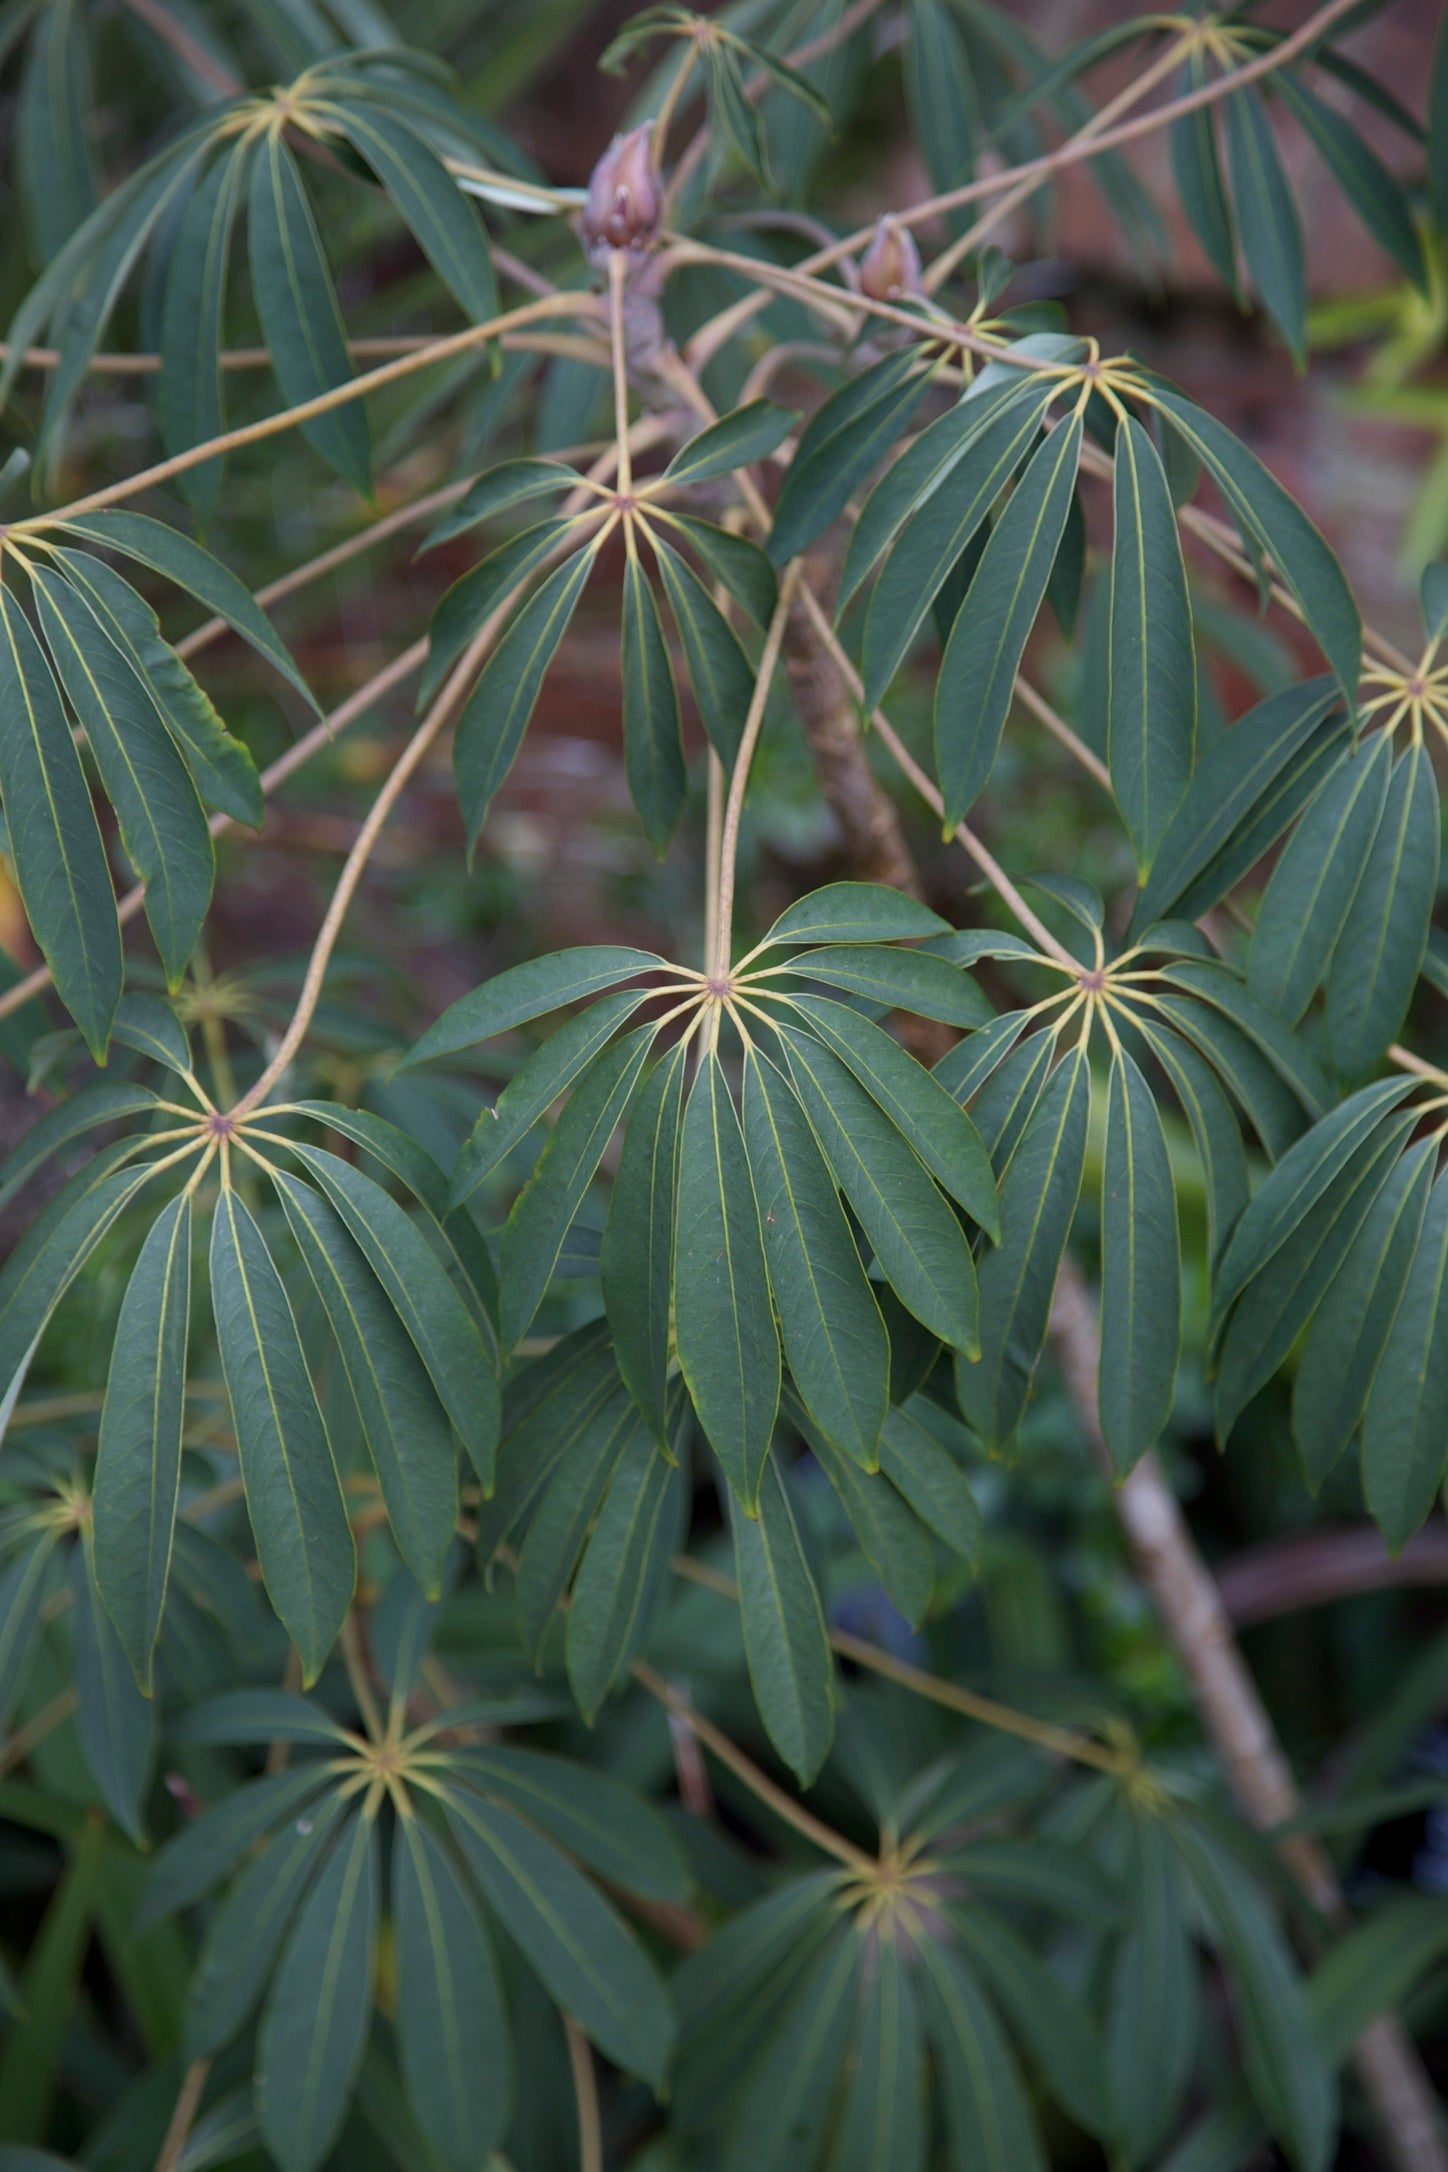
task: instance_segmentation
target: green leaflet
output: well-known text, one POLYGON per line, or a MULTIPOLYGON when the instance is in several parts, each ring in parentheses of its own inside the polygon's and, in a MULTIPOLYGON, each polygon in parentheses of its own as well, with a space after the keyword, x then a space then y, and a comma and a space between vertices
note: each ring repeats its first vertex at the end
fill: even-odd
POLYGON ((314 1395, 287 1295, 256 1224, 236 1194, 228 1188, 217 1203, 211 1245, 211 1288, 221 1359, 234 1421, 248 1506, 267 1593, 301 1655, 304 1684, 311 1684, 322 1668, 353 1595, 355 1550, 327 1433, 314 1395))
POLYGON ((439 1402, 456 1430, 484 1487, 490 1486, 499 1428, 499 1395, 494 1360, 476 1320, 429 1243, 408 1213, 368 1176, 337 1156, 290 1141, 290 1150, 315 1179, 357 1243, 421 1358, 439 1402))
MULTIPOLYGON (((248 590, 219 560, 189 538, 159 521, 130 511, 108 509, 66 519, 62 525, 67 533, 81 536, 151 568, 195 598, 222 619, 287 680, 315 712, 318 706, 303 676, 248 590)), ((139 606, 153 626, 156 622, 146 606, 139 606)), ((66 571, 74 577, 69 562, 66 571)))
POLYGON ((1448 1444, 1448 1306, 1444 1297, 1448 1276, 1448 1184, 1440 1179, 1431 1192, 1397 1309, 1373 1377, 1362 1422, 1363 1487, 1368 1506, 1392 1551, 1399 1551, 1429 1512, 1442 1479, 1448 1444))
POLYGON ((1320 678, 1296 685, 1261 702, 1207 748, 1166 831, 1138 901, 1136 925, 1143 926, 1168 914, 1187 919, 1207 911, 1259 860, 1347 750, 1350 734, 1331 681, 1320 678))
POLYGON ((133 1197, 150 1179, 153 1169, 120 1166, 144 1146, 144 1138, 117 1142, 106 1148, 64 1186, 31 1225, 0 1270, 0 1400, 9 1393, 58 1302, 90 1254, 133 1197))
POLYGON ((1153 392, 1153 402, 1211 472, 1241 529, 1270 557, 1280 577, 1300 605, 1307 624, 1326 656, 1348 705, 1355 703, 1361 656, 1361 619, 1336 557, 1296 503, 1257 458, 1216 419, 1180 395, 1158 386, 1153 392))
POLYGON ((480 2154, 501 2142, 509 2123, 513 2075, 507 2011, 486 1927, 450 1856, 423 1818, 415 1815, 399 1821, 393 1845, 391 1906, 397 1975, 396 2020, 399 2053, 409 2098, 424 2134, 452 2172, 474 2172, 480 2154))
POLYGON ((881 1436, 880 1467, 923 1524, 939 1539, 973 1566, 978 1557, 984 1534, 983 1523, 966 1475, 952 1454, 908 1408, 896 1406, 889 1411, 881 1436))
POLYGON ((121 1044, 182 1075, 191 1070, 192 1058, 185 1030, 170 1002, 165 997, 134 989, 122 997, 113 1026, 113 1037, 121 1044))
POLYGON ((547 577, 514 618, 488 660, 459 719, 454 742, 454 765, 458 792, 470 851, 475 847, 491 802, 515 761, 549 664, 562 640, 596 557, 593 549, 585 547, 547 577))
POLYGON ((1060 544, 1074 492, 1082 439, 1082 420, 1078 413, 1055 429, 1031 459, 993 531, 955 621, 942 663, 935 698, 935 750, 947 834, 963 818, 989 780, 1013 696, 1015 677, 1060 544))
POLYGON ((1249 2084, 1272 2134, 1282 2142, 1300 2172, 1323 2172, 1330 2159, 1338 2115, 1334 2077, 1320 2054, 1296 1970, 1276 1922, 1244 1871, 1195 1820, 1175 1816, 1166 1828, 1172 1846, 1189 1869, 1219 1933, 1234 1990, 1241 2051, 1249 2084))
POLYGON ((1205 1183, 1209 1264, 1214 1271, 1249 1194, 1246 1157, 1237 1120, 1212 1068, 1178 1035, 1159 1031, 1148 1020, 1137 1020, 1148 1047, 1165 1072, 1191 1128, 1205 1183))
POLYGON ((317 1763, 308 1763, 255 1780, 227 1795, 197 1818, 188 1821, 158 1850, 150 1864, 144 1896, 133 1923, 138 1933, 169 1915, 202 1900, 211 1888, 249 1856, 255 1844, 297 1812, 326 1785, 326 1774, 317 1763))
POLYGON ((275 1741, 303 1744, 335 1753, 345 1742, 345 1730, 317 1702, 287 1690, 244 1689, 222 1693, 190 1708, 174 1725, 175 1738, 185 1742, 263 1747, 275 1741))
POLYGON ((1351 1244, 1342 1248, 1342 1264, 1311 1323, 1293 1383, 1293 1431, 1311 1488, 1316 1491, 1356 1432, 1406 1287, 1433 1181, 1437 1155, 1436 1141, 1426 1138, 1411 1145, 1397 1161, 1351 1244))
POLYGON ((717 1055, 707 1055, 688 1094, 682 1129, 674 1274, 678 1359, 700 1424, 725 1473, 731 1493, 753 1515, 780 1396, 780 1357, 758 1210, 740 1128, 717 1055))
POLYGON ((537 1662, 556 1609, 563 1601, 598 1505, 628 1448, 646 1436, 642 1417, 617 1382, 608 1398, 574 1430, 530 1519, 518 1559, 516 1592, 522 1640, 537 1662))
POLYGON ((684 1539, 688 1498, 683 1463, 671 1465, 653 1441, 638 1433, 631 1438, 618 1461, 574 1579, 565 1627, 565 1660, 570 1684, 584 1718, 592 1724, 611 1689, 622 1679, 642 1639, 661 1591, 666 1587, 672 1556, 684 1539))
POLYGON ((1062 1061, 1038 1103, 1010 1165, 1001 1193, 1002 1239, 980 1264, 980 1359, 956 1356, 956 1385, 961 1411, 989 1448, 1005 1444, 1021 1419, 1046 1333, 1057 1274, 1073 1220, 1083 1172, 1090 1098, 1090 1075, 1084 1052, 1078 1048, 1062 1061))
POLYGON ((62 1156, 73 1143, 97 1127, 129 1116, 150 1114, 156 1107, 156 1096, 144 1086, 105 1080, 83 1088, 40 1115, 0 1166, 0 1206, 5 1206, 43 1164, 62 1156))
POLYGON ((1404 189, 1397 178, 1354 127, 1291 71, 1282 69, 1275 78, 1275 91, 1303 128, 1367 230, 1419 290, 1426 293, 1423 248, 1404 189))
POLYGON ((1136 1812, 1129 1817, 1130 1840, 1123 1884, 1124 1929, 1112 1965, 1107 2016, 1107 2069, 1131 2163, 1149 2163, 1169 2135, 1196 2059, 1200 2013, 1199 1984, 1183 1890, 1184 1876, 1158 1816, 1136 1812))
MULTIPOLYGON (((267 133, 258 145, 249 188, 248 233, 252 291, 273 368, 287 405, 298 406, 351 381, 354 375, 346 337, 320 235, 293 157, 279 129, 267 133)), ((328 464, 365 496, 372 490, 370 437, 364 408, 354 399, 302 423, 302 433, 328 464)))
POLYGON ((380 1899, 380 1843, 376 1821, 357 1811, 345 1827, 297 1915, 279 1964, 258 2034, 255 2100, 262 2136, 284 2172, 313 2172, 327 2155, 341 2127, 364 2050, 372 2001, 372 1978, 380 1899))
MULTIPOLYGON (((1173 174, 1182 208, 1197 240, 1229 291, 1238 292, 1235 225, 1223 181, 1216 140, 1214 115, 1210 106, 1200 106, 1176 119, 1170 126, 1169 139, 1173 174)), ((1200 90, 1207 81, 1205 54, 1194 51, 1179 80, 1178 91, 1184 95, 1200 90)))
POLYGON ((470 486, 464 495, 429 532, 417 551, 418 556, 473 529, 492 516, 536 497, 557 495, 577 484, 577 470, 551 459, 521 458, 502 462, 486 471, 470 486))
POLYGON ((1299 368, 1306 362, 1306 270, 1302 232, 1293 196, 1262 99, 1250 85, 1225 99, 1228 148, 1234 198, 1247 270, 1261 300, 1285 340, 1299 368))
MULTIPOLYGON (((971 177, 981 121, 980 102, 961 28, 950 11, 937 0, 915 0, 909 11, 909 36, 905 51, 905 84, 912 136, 919 144, 934 191, 948 192, 971 177)), ((961 231, 961 213, 957 211, 951 220, 956 231, 961 231)))
POLYGON ((216 2053, 241 2027, 254 2008, 303 1893, 310 1882, 344 1808, 343 1796, 333 1787, 277 1832, 264 1851, 252 1858, 209 1922, 200 1958, 189 1987, 184 2042, 189 2057, 216 2053))
POLYGON ((767 552, 776 569, 803 550, 832 523, 858 488, 895 443, 932 382, 934 371, 910 351, 877 362, 825 401, 802 433, 777 503, 767 552))
POLYGON ((662 583, 684 652, 691 687, 701 721, 713 747, 726 768, 733 767, 754 686, 755 672, 737 635, 690 566, 654 531, 650 538, 662 583))
POLYGON ((882 1005, 966 1028, 979 1028, 993 1017, 988 1001, 960 968, 945 958, 923 950, 894 949, 885 946, 840 944, 802 953, 790 961, 789 972, 807 981, 818 981, 866 997, 882 1005))
POLYGON ((921 2172, 926 2160, 926 2121, 924 2095, 924 2042, 918 1999, 907 1962, 891 1940, 881 1940, 874 1950, 873 1965, 861 1983, 848 2089, 828 2172, 876 2172, 887 2165, 891 2172, 921 2172))
POLYGON ((1114 536, 1111 577, 1108 754, 1114 795, 1134 842, 1142 880, 1192 777, 1196 736, 1197 672, 1187 581, 1167 474, 1148 433, 1130 416, 1116 431, 1114 474, 1114 536))
POLYGON ((1124 1475, 1157 1442, 1170 1419, 1181 1343, 1181 1268, 1175 1192, 1169 1155, 1154 1098, 1134 1060, 1119 1047, 1113 1057, 1109 1079, 1102 1181, 1102 1280, 1099 1403, 1102 1428, 1117 1472, 1124 1475))
POLYGON ((662 858, 682 810, 687 784, 680 732, 678 698, 657 604, 637 555, 627 558, 623 576, 621 654, 624 749, 630 790, 656 854, 662 858))
POLYGON ((565 1337, 543 1358, 512 1372, 504 1405, 504 1425, 493 1496, 480 1507, 478 1542, 480 1559, 485 1563, 528 1514, 569 1446, 600 1405, 621 1385, 604 1321, 595 1321, 565 1337))
POLYGON ((855 943, 885 942, 951 934, 948 924, 926 906, 902 892, 882 884, 839 881, 798 900, 782 913, 755 948, 756 952, 786 945, 850 942, 855 943))
POLYGON ((98 189, 90 119, 95 99, 91 35, 87 17, 74 0, 61 0, 57 6, 36 12, 20 88, 14 147, 23 203, 38 263, 50 262, 94 208, 98 189))
POLYGON ((973 1964, 1001 2004, 1013 2030, 1032 2057, 1053 2096, 1084 2130, 1109 2142, 1115 2129, 1114 2109, 1105 2075, 1104 2046, 1084 2005, 995 1910, 974 1901, 952 1912, 952 1922, 973 1964))
POLYGON ((729 2127, 722 2160, 724 2172, 806 2172, 817 2161, 848 2048, 860 1966, 862 1933, 846 1920, 838 1925, 804 1978, 750 2074, 729 2127))
POLYGON ((687 1048, 680 1042, 662 1058, 639 1093, 632 1110, 614 1184, 600 1258, 602 1288, 619 1372, 658 1443, 665 1444, 681 1112, 687 1048))
POLYGON ((1323 977, 1348 920, 1379 822, 1392 766, 1391 740, 1380 733, 1356 756, 1344 762, 1329 779, 1298 822, 1280 856, 1259 909, 1253 933, 1248 968, 1249 986, 1291 1027, 1300 1020, 1323 977))
POLYGON ((677 484, 693 483, 723 475, 766 457, 780 444, 798 418, 798 410, 784 408, 764 399, 757 399, 725 415, 683 445, 666 466, 662 479, 677 484))
POLYGON ((308 1186, 275 1168, 270 1173, 293 1234, 331 1326, 399 1549, 426 1593, 439 1595, 443 1564, 456 1527, 458 1499, 455 1451, 449 1425, 409 1333, 341 1217, 308 1186))
POLYGON ((77 1724, 81 1748, 108 1810, 136 1845, 143 1844, 142 1810, 155 1750, 155 1712, 136 1684, 130 1665, 97 1591, 92 1544, 85 1533, 81 1544, 72 1550, 70 1584, 74 1602, 75 1684, 78 1705, 77 1724))
POLYGON ((545 1295, 564 1242, 611 1137, 627 1107, 656 1034, 656 1025, 645 1025, 607 1048, 597 1057, 573 1093, 541 1153, 533 1174, 515 1203, 504 1230, 500 1255, 500 1339, 510 1352, 525 1333, 545 1295))
POLYGON ((455 581, 439 601, 430 622, 428 655, 419 679, 417 702, 419 713, 432 701, 476 634, 495 610, 506 607, 528 576, 539 568, 571 533, 580 529, 586 516, 562 514, 544 519, 518 533, 455 581))
POLYGON ((1215 1316, 1219 1322, 1242 1289, 1292 1233, 1346 1165, 1357 1148, 1412 1089, 1412 1080, 1398 1077, 1361 1090, 1340 1105, 1289 1148, 1261 1184, 1239 1220, 1222 1260, 1215 1291, 1215 1316))
POLYGON ((713 524, 659 506, 655 517, 683 535, 692 545, 712 577, 721 583, 759 626, 766 627, 772 617, 777 599, 777 581, 770 561, 755 543, 713 524))
POLYGON ((1370 1134, 1253 1281, 1249 1297, 1235 1307, 1222 1339, 1218 1365, 1217 1436, 1224 1441, 1241 1410, 1282 1364, 1338 1270, 1345 1253, 1386 1181, 1416 1119, 1412 1112, 1398 1112, 1370 1134))
POLYGON ((497 292, 485 234, 473 208, 441 160, 421 134, 375 103, 327 103, 321 109, 337 124, 375 174, 432 265, 471 322, 482 324, 497 313, 497 292))
POLYGON ((742 1133, 761 1224, 765 1257, 789 1370, 807 1411, 826 1438, 867 1470, 877 1468, 879 1438, 888 1405, 890 1348, 883 1321, 863 1269, 830 1172, 795 1094, 770 1060, 752 1050, 745 1055, 742 1133))
POLYGON ((942 415, 933 420, 891 465, 870 492, 850 533, 838 590, 837 613, 842 614, 882 552, 897 537, 909 516, 944 486, 984 425, 994 420, 1002 405, 1021 395, 1031 384, 1030 373, 1016 369, 1002 382, 982 393, 978 384, 942 415))
POLYGON ((150 1694, 153 1655, 166 1597, 180 1477, 191 1272, 191 1205, 184 1192, 164 1209, 145 1240, 130 1279, 118 1321, 101 1420, 93 1506, 96 1578, 108 1613, 140 1686, 150 1694))
MULTIPOLYGON (((251 160, 250 146, 228 147, 210 166, 186 202, 166 272, 159 339, 161 370, 156 401, 157 421, 166 451, 171 455, 220 436, 226 427, 224 382, 220 360, 231 243, 251 160)), ((223 462, 218 457, 184 471, 177 481, 203 523, 214 515, 222 484, 223 462)))
POLYGON ((683 1858, 665 1822, 628 1786, 608 1774, 549 1753, 502 1744, 460 1753, 460 1765, 469 1786, 525 1816, 580 1863, 615 1887, 663 1902, 683 1902, 689 1897, 690 1881, 683 1858))
POLYGON ((944 1945, 930 1939, 921 1944, 923 2005, 928 2035, 936 2053, 947 2122, 956 2161, 980 2172, 1046 2172, 1046 2160, 1015 2062, 975 1976, 964 1961, 944 1945))
POLYGON ((36 566, 32 575, 41 625, 62 684, 88 740, 119 822, 125 851, 146 887, 147 916, 170 988, 179 986, 210 904, 215 864, 211 837, 197 791, 180 754, 146 694, 82 597, 64 582, 36 566))
POLYGON ((755 1702, 772 1744, 803 1787, 809 1786, 828 1753, 834 1730, 832 1657, 820 1597, 804 1551, 787 1485, 776 1457, 765 1464, 755 1516, 746 1515, 732 1491, 725 1495, 733 1541, 745 1653, 755 1702))
POLYGON ((619 946, 583 946, 528 960, 498 975, 450 1005, 407 1053, 404 1068, 456 1052, 567 1005, 596 995, 665 963, 656 953, 619 946))
POLYGON ((919 1065, 890 1035, 847 1007, 823 998, 804 996, 792 1002, 811 1032, 843 1061, 938 1183, 993 1239, 999 1235, 999 1214, 994 1177, 986 1149, 973 1120, 932 1074, 919 1065))
POLYGON ((483 1895, 551 1996, 617 2065, 656 2085, 662 2080, 673 2037, 673 2017, 666 1990, 631 1929, 554 1847, 508 1810, 451 1788, 443 1797, 450 1828, 483 1895))
POLYGON ((864 706, 868 712, 878 706, 938 593, 1036 440, 1046 410, 1058 389, 1056 382, 1017 371, 1017 380, 952 411, 974 419, 969 442, 950 460, 944 481, 937 480, 922 504, 918 499, 894 540, 870 600, 863 631, 864 706))
POLYGON ((14 598, 0 591, 0 788, 8 826, 9 850, 30 925, 62 999, 98 1063, 105 1061, 111 1022, 121 993, 122 957, 111 883, 96 818, 59 695, 39 643, 14 598))
POLYGON ((1073 1920, 1104 1928, 1117 1920, 1115 1895, 1099 1867, 1076 1847, 1036 1836, 973 1839, 967 1836, 948 1850, 946 1861, 971 1890, 1017 1902, 1042 1907, 1073 1920))
POLYGON ((257 770, 245 745, 230 735, 209 700, 183 662, 160 637, 158 621, 153 611, 107 563, 60 548, 55 554, 72 586, 83 593, 108 637, 122 655, 181 752, 204 803, 255 829, 264 821, 264 804, 257 770))
POLYGON ((1439 874, 1440 830, 1438 790, 1427 750, 1421 744, 1407 751, 1393 769, 1358 884, 1327 975, 1325 1038, 1333 1066, 1347 1079, 1358 1079, 1377 1066, 1406 1017, 1426 949, 1439 874))
MULTIPOLYGON (((1331 1105, 1333 1094, 1324 1069, 1305 1042, 1291 1035, 1231 971, 1215 961, 1188 959, 1163 967, 1162 977, 1230 1020, 1309 1116, 1318 1116, 1331 1105)), ((1168 1014, 1177 1022, 1181 1014, 1172 1008, 1168 1014)), ((1208 1050, 1215 1060, 1215 1047, 1208 1050)))
POLYGON ((888 1479, 877 1470, 868 1473, 841 1452, 810 1421, 791 1390, 785 1390, 785 1412, 821 1466, 836 1493, 863 1552, 897 1611, 915 1628, 924 1621, 934 1586, 934 1557, 928 1534, 888 1479))
POLYGON ((976 1273, 960 1224, 903 1137, 846 1068, 831 1052, 792 1028, 779 1029, 792 1078, 829 1165, 873 1247, 880 1268, 902 1302, 925 1325, 955 1348, 974 1349, 976 1330, 976 1273))
POLYGON ((25 1687, 34 1658, 47 1575, 59 1533, 44 1530, 0 1574, 0 1724, 8 1721, 25 1687))

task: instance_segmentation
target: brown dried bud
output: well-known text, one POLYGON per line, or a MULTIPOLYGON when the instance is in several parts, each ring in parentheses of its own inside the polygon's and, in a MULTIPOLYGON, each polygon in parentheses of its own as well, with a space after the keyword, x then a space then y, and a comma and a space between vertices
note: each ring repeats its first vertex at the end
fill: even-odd
POLYGON ((921 292, 922 267, 919 253, 911 232, 887 214, 879 220, 873 237, 859 264, 859 283, 861 291, 872 300, 887 302, 921 292))
POLYGON ((661 180, 652 153, 652 124, 646 123, 615 139, 594 168, 581 224, 583 243, 591 259, 600 251, 626 248, 641 252, 653 242, 661 222, 663 203, 661 180))

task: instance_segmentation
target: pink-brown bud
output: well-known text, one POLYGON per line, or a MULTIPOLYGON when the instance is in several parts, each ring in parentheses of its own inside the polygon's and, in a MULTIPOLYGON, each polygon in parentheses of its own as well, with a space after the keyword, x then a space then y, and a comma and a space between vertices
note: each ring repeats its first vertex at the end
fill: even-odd
POLYGON ((872 300, 890 302, 921 291, 922 266, 918 249, 909 230, 887 215, 879 220, 873 237, 859 264, 859 283, 861 291, 872 300))
POLYGON ((646 123, 614 139, 593 170, 581 225, 583 243, 591 259, 600 251, 625 248, 640 251, 648 247, 656 236, 662 216, 663 198, 660 178, 652 153, 652 124, 646 123))

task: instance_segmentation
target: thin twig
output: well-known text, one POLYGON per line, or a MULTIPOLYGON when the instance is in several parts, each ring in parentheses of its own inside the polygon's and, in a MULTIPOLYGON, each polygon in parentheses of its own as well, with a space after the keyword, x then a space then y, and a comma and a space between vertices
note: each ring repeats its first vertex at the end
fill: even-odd
POLYGON ((57 1695, 28 1721, 0 1744, 0 1777, 25 1761, 33 1749, 71 1716, 78 1708, 78 1697, 74 1688, 68 1688, 57 1695))
POLYGON ((579 2172, 603 2172, 604 2161, 599 2099, 594 2061, 588 2039, 571 2015, 563 2013, 563 2019, 576 2105, 579 2142, 579 2172))
POLYGON ((190 2063, 185 2071, 172 2116, 155 2163, 154 2172, 176 2172, 181 2162, 186 2143, 202 2099, 212 2063, 210 2057, 198 2057, 190 2063))
POLYGON ((730 963, 737 855, 744 798, 752 759, 756 748, 800 570, 798 560, 790 566, 781 582, 777 604, 769 627, 730 781, 721 832, 717 902, 717 936, 712 970, 719 980, 727 979, 730 963))

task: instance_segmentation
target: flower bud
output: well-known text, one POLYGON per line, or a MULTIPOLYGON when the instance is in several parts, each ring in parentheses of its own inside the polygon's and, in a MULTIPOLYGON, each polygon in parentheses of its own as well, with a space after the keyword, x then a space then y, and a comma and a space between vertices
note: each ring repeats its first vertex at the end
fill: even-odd
POLYGON ((640 251, 648 247, 656 236, 662 215, 663 200, 659 174, 652 155, 652 124, 646 123, 614 139, 594 169, 582 218, 582 239, 591 259, 598 251, 626 248, 640 251))
POLYGON ((859 283, 861 291, 872 300, 887 302, 920 292, 922 269, 920 256, 912 234, 887 214, 879 220, 873 237, 859 264, 859 283))

